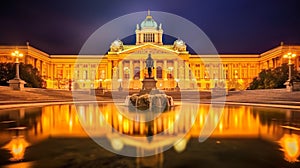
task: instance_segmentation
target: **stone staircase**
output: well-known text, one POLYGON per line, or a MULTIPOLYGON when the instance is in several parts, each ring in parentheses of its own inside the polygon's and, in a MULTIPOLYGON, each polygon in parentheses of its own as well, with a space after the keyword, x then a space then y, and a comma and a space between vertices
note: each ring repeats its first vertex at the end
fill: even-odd
MULTIPOLYGON (((73 94, 71 91, 61 90, 42 89, 38 88, 26 88, 22 91, 18 91, 12 90, 8 87, 2 86, 0 86, 0 103, 4 103, 20 101, 26 102, 27 101, 72 101, 73 99, 73 94)), ((92 97, 87 93, 89 92, 79 92, 77 93, 76 94, 76 98, 82 100, 89 99, 89 97, 92 97)))

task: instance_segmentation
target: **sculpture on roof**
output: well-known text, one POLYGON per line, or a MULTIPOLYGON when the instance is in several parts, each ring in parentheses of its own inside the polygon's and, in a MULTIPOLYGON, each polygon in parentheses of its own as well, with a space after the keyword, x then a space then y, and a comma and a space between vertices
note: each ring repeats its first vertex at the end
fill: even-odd
POLYGON ((120 40, 119 39, 115 40, 115 41, 111 43, 110 50, 112 52, 118 52, 123 50, 123 42, 120 40))

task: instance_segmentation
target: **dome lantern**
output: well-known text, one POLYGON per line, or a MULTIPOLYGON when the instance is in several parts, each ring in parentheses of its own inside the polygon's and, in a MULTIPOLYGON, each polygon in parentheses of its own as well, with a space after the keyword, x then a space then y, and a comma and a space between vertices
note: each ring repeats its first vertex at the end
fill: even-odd
POLYGON ((147 43, 162 45, 162 33, 163 35, 162 25, 160 24, 158 25, 156 21, 153 18, 150 13, 150 10, 148 10, 146 18, 139 24, 137 24, 136 29, 136 45, 147 43))

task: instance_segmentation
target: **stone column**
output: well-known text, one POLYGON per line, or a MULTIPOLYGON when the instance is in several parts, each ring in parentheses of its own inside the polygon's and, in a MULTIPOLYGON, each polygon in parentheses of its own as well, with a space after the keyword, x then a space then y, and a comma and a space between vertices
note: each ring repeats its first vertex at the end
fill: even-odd
POLYGON ((69 65, 69 79, 73 79, 73 75, 74 67, 73 69, 74 65, 70 64, 69 65))
POLYGON ((184 87, 187 88, 191 87, 189 85, 189 66, 187 61, 184 61, 185 76, 185 83, 184 87))
POLYGON ((136 36, 136 43, 139 44, 139 33, 137 33, 136 36))
POLYGON ((247 78, 250 79, 251 79, 250 74, 250 64, 247 64, 247 78))
POLYGON ((238 78, 239 79, 241 79, 242 75, 241 74, 242 70, 242 66, 239 62, 238 66, 239 65, 238 78))
POLYGON ((143 62, 144 61, 140 60, 140 80, 143 80, 144 78, 144 69, 143 62))
POLYGON ((62 64, 62 78, 65 79, 66 77, 66 73, 64 72, 66 72, 65 68, 65 64, 62 64))
POLYGON ((156 79, 157 75, 157 62, 158 61, 154 60, 154 67, 152 75, 153 74, 154 79, 156 79))
POLYGON ((111 80, 112 78, 112 62, 110 61, 108 61, 107 70, 107 79, 111 80))
POLYGON ((57 78, 57 71, 56 66, 57 65, 53 64, 53 77, 54 79, 57 78))
POLYGON ((163 79, 166 80, 167 80, 167 60, 164 60, 163 67, 163 79))
POLYGON ((161 45, 162 41, 162 33, 159 33, 159 42, 161 45))
POLYGON ((232 68, 232 64, 228 64, 228 79, 230 79, 231 81, 233 73, 232 68))
POLYGON ((178 61, 176 60, 174 60, 174 79, 178 79, 178 61))
POLYGON ((185 73, 185 80, 189 80, 189 67, 188 62, 185 61, 184 63, 185 73))
POLYGON ((200 80, 203 80, 204 79, 205 69, 205 64, 201 64, 200 67, 200 80))
POLYGON ((129 66, 130 70, 130 74, 128 75, 130 75, 129 80, 132 80, 134 76, 134 71, 133 62, 134 61, 130 60, 130 68, 129 66))
POLYGON ((143 43, 144 41, 144 33, 139 34, 141 35, 141 41, 139 42, 143 43))
POLYGON ((123 79, 123 63, 121 60, 118 65, 119 72, 118 75, 119 73, 118 79, 123 79))
POLYGON ((44 72, 43 69, 43 62, 44 61, 40 60, 40 68, 39 66, 40 70, 40 74, 43 76, 46 75, 42 72, 44 72))

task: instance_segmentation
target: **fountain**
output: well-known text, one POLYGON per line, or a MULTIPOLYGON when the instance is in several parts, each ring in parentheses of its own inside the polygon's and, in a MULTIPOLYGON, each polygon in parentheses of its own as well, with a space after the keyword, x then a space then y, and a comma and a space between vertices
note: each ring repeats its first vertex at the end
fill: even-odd
POLYGON ((164 92, 157 89, 156 86, 156 82, 157 82, 152 75, 152 69, 154 69, 153 62, 154 64, 153 58, 152 60, 151 54, 149 54, 147 59, 146 60, 146 65, 148 72, 148 77, 147 77, 142 81, 143 85, 142 88, 138 94, 134 94, 130 96, 127 96, 125 100, 125 105, 130 106, 132 106, 141 109, 150 109, 150 110, 154 108, 162 108, 166 109, 168 107, 174 106, 174 102, 172 97, 171 96, 167 96, 164 92))

